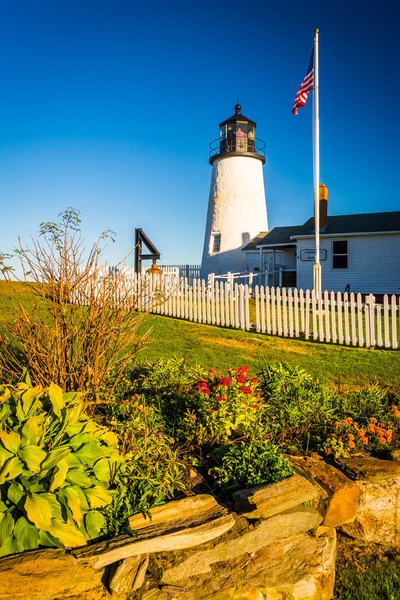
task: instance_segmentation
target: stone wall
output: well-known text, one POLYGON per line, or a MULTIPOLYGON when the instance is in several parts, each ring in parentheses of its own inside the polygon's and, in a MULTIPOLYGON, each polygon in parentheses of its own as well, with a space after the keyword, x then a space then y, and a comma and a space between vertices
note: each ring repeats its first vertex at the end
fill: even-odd
POLYGON ((140 515, 131 516, 129 523, 136 536, 125 536, 66 552, 57 549, 37 550, 0 559, 0 599, 15 600, 97 600, 134 598, 145 600, 328 600, 333 596, 337 527, 356 538, 396 547, 400 547, 399 518, 400 463, 367 458, 339 460, 336 466, 327 464, 319 457, 308 458, 292 457, 297 474, 279 483, 236 492, 233 497, 235 510, 230 510, 218 504, 212 496, 203 494, 189 497, 152 509, 152 520, 140 515))

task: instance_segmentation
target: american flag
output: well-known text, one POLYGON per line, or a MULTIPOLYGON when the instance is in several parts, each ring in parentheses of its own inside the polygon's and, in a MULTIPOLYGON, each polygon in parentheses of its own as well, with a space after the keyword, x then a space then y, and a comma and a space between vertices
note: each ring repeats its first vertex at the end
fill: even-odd
POLYGON ((313 48, 310 59, 308 67, 307 72, 300 86, 295 98, 294 105, 292 112, 294 115, 298 115, 298 108, 305 106, 309 93, 314 87, 314 48, 313 48))

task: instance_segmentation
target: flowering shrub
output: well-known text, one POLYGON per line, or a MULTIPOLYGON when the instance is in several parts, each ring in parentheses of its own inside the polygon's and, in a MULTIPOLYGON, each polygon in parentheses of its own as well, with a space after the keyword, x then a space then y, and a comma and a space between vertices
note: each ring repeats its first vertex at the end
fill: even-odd
MULTIPOLYGON (((389 448, 393 440, 393 428, 390 422, 391 418, 390 415, 386 422, 379 422, 377 418, 371 417, 366 426, 362 426, 351 417, 348 417, 341 421, 335 422, 335 432, 328 435, 323 447, 326 453, 334 455, 336 457, 349 457, 356 454, 374 451, 378 452, 389 448)), ((400 419, 400 412, 396 406, 393 406, 391 413, 395 419, 400 419)))
POLYGON ((215 370, 210 370, 207 378, 200 380, 195 386, 194 392, 197 398, 193 408, 188 408, 183 420, 182 428, 189 443, 194 447, 206 446, 211 447, 215 445, 226 444, 239 437, 247 436, 252 437, 256 431, 263 427, 262 415, 263 411, 263 399, 258 388, 259 379, 254 377, 248 378, 248 366, 243 366, 236 369, 229 369, 227 376, 218 377, 215 370))

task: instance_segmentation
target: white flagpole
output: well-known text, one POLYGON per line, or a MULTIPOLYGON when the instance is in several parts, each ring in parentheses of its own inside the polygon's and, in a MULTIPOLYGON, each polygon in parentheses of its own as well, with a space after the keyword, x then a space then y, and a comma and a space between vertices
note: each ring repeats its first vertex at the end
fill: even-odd
POLYGON ((315 249, 314 282, 314 289, 318 299, 322 292, 321 270, 320 259, 320 233, 319 200, 320 169, 319 150, 319 80, 318 41, 319 30, 315 29, 314 44, 314 80, 313 103, 313 113, 314 117, 313 130, 313 150, 314 172, 314 213, 315 235, 315 249))

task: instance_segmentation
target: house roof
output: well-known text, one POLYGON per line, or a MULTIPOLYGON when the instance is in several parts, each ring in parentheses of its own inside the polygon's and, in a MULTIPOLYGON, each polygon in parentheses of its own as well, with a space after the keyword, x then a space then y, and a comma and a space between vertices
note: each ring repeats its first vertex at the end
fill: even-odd
MULTIPOLYGON (((388 212, 359 214, 351 215, 329 216, 327 226, 320 232, 321 236, 328 235, 340 235, 381 233, 390 232, 400 232, 400 211, 388 212)), ((274 246, 294 244, 297 237, 304 236, 313 236, 315 232, 314 227, 314 218, 312 217, 301 226, 276 227, 268 233, 261 233, 250 241, 248 245, 243 248, 243 250, 253 250, 260 246, 274 246)))
MULTIPOLYGON (((363 233, 380 233, 400 231, 400 211, 390 212, 372 213, 348 215, 334 216, 329 216, 327 226, 321 231, 321 235, 363 233)), ((314 218, 310 218, 302 227, 296 228, 296 232, 292 234, 295 237, 305 235, 314 235, 314 218)))

